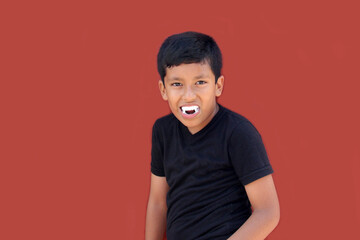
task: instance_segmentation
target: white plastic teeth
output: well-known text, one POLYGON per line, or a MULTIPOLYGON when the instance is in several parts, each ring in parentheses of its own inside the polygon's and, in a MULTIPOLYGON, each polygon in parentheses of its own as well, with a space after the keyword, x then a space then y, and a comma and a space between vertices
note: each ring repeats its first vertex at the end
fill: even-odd
POLYGON ((199 111, 199 107, 197 106, 185 106, 181 107, 182 112, 185 114, 186 114, 190 115, 198 112, 199 111))

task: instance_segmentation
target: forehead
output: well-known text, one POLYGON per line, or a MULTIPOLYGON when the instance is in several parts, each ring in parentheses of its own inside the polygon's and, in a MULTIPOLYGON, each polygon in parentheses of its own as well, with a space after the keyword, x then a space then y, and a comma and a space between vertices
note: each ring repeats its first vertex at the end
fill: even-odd
POLYGON ((166 68, 166 72, 165 79, 172 80, 172 79, 176 79, 201 78, 199 77, 208 78, 214 78, 210 65, 206 62, 202 63, 199 63, 181 64, 177 66, 173 66, 169 68, 166 68))

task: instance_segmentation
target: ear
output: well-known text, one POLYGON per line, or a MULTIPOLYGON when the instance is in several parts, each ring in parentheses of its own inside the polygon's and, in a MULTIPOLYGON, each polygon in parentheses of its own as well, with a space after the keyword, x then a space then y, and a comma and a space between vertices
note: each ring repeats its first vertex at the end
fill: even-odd
POLYGON ((164 84, 161 79, 160 79, 158 83, 159 88, 161 95, 163 99, 163 100, 167 101, 168 99, 166 92, 166 90, 164 84))
POLYGON ((224 77, 222 74, 218 79, 216 83, 216 91, 215 93, 216 97, 222 96, 221 95, 223 90, 224 84, 224 77))

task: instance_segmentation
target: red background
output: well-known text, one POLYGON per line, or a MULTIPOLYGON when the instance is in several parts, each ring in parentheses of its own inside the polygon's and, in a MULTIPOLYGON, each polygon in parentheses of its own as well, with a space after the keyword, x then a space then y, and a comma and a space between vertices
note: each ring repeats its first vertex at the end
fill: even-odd
POLYGON ((359 79, 359 9, 353 1, 139 1, 105 1, 1 1, 0 6, 1 41, 0 48, 0 193, 0 239, 144 239, 146 204, 149 190, 150 170, 151 127, 155 119, 170 112, 166 102, 162 101, 157 88, 156 54, 161 43, 168 35, 189 30, 204 32, 214 37, 222 50, 224 61, 225 90, 218 102, 251 120, 261 134, 271 162, 275 170, 274 177, 281 204, 281 223, 267 239, 358 239, 360 220, 359 79))

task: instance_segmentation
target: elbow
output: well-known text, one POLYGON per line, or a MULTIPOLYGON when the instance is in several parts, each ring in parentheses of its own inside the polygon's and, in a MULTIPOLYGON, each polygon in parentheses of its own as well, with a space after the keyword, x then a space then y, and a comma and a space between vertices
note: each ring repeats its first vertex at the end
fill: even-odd
POLYGON ((274 229, 276 228, 280 221, 280 208, 278 205, 277 207, 273 209, 271 216, 272 216, 271 218, 271 222, 274 229))
POLYGON ((278 225, 280 221, 280 210, 278 209, 270 209, 272 210, 268 210, 266 214, 267 224, 266 224, 269 231, 270 232, 272 232, 278 225))
POLYGON ((274 228, 277 227, 278 223, 279 225, 280 219, 280 209, 278 209, 274 215, 273 220, 274 224, 274 228))
POLYGON ((267 208, 269 209, 256 210, 252 213, 256 215, 258 214, 260 215, 259 217, 263 219, 265 221, 264 223, 266 224, 267 228, 270 232, 276 228, 280 221, 280 209, 277 205, 277 207, 267 208))
POLYGON ((272 206, 268 208, 268 216, 270 217, 270 221, 271 225, 273 228, 274 230, 277 227, 280 221, 280 206, 279 202, 277 202, 272 205, 272 206))

